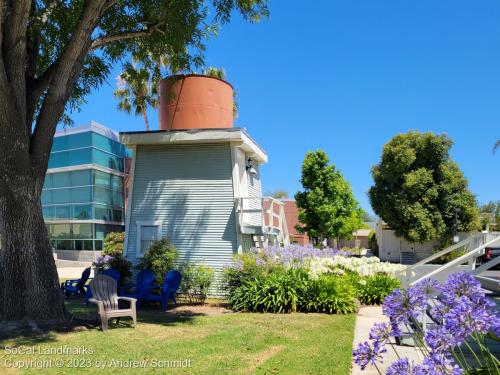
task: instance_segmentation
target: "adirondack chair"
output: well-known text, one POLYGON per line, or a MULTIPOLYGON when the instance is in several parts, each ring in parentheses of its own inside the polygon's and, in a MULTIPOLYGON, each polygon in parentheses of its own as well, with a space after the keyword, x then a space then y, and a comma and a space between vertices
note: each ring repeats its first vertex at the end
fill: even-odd
POLYGON ((154 301, 161 302, 162 309, 165 310, 167 309, 169 299, 176 303, 175 294, 179 288, 181 282, 182 276, 180 272, 176 270, 173 270, 166 273, 165 276, 163 285, 160 288, 160 294, 148 294, 145 299, 149 302, 154 301))
POLYGON ((136 298, 120 297, 117 294, 117 282, 111 277, 104 275, 98 275, 89 283, 93 293, 93 297, 89 299, 89 302, 97 304, 99 316, 103 331, 108 330, 108 320, 114 318, 131 317, 133 321, 133 326, 135 327, 137 323, 136 310, 136 298), (119 301, 121 300, 130 302, 130 308, 119 308, 119 301))
POLYGON ((140 309, 142 300, 144 300, 151 292, 153 288, 154 277, 154 273, 150 270, 144 269, 137 274, 135 286, 127 285, 121 288, 119 294, 127 297, 131 297, 137 299, 137 308, 140 309))
POLYGON ((63 293, 67 296, 85 296, 85 285, 89 279, 91 270, 90 268, 87 268, 83 271, 80 279, 67 280, 61 284, 61 289, 63 293))
MULTIPOLYGON (((120 278, 120 272, 115 269, 112 268, 105 270, 101 273, 114 279, 117 283, 118 285, 120 278)), ((85 294, 86 298, 86 304, 88 307, 89 303, 89 299, 92 298, 92 290, 87 285, 85 294)))

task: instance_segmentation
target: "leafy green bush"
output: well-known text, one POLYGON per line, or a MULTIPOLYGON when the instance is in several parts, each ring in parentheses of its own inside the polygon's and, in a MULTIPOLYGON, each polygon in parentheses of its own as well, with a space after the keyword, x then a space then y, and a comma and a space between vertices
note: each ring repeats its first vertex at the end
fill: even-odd
POLYGON ((236 259, 237 263, 237 267, 229 267, 224 269, 223 274, 222 287, 229 295, 236 289, 244 284, 245 282, 268 274, 271 268, 267 265, 257 264, 257 259, 249 254, 239 254, 236 259))
POLYGON ((132 270, 132 264, 124 257, 123 252, 123 245, 125 233, 121 232, 111 232, 104 238, 104 250, 102 251, 102 255, 107 255, 113 258, 109 262, 109 267, 117 270, 120 274, 120 279, 119 284, 122 285, 126 284, 132 275, 131 268, 132 270))
POLYGON ((182 279, 180 287, 180 292, 187 298, 189 303, 203 303, 206 299, 210 285, 212 284, 214 277, 214 270, 206 265, 196 265, 192 263, 186 263, 181 267, 182 279))
POLYGON ((325 274, 320 276, 317 280, 311 280, 308 287, 304 308, 305 311, 326 313, 333 314, 348 314, 356 311, 355 289, 347 277, 343 276, 338 276, 331 274, 325 274))
POLYGON ((363 279, 360 279, 357 285, 357 296, 359 300, 362 304, 369 305, 379 304, 395 289, 401 285, 398 280, 384 274, 378 274, 376 275, 367 277, 363 279))
POLYGON ((125 234, 125 232, 111 232, 106 235, 104 242, 104 247, 103 254, 106 255, 115 256, 115 254, 123 254, 125 234))
POLYGON ((167 239, 162 239, 154 242, 144 256, 139 262, 136 267, 139 269, 150 269, 155 275, 156 281, 162 284, 165 273, 173 269, 175 260, 176 260, 178 255, 175 246, 167 239))
POLYGON ((242 285, 238 287, 230 294, 229 299, 231 305, 234 310, 242 311, 282 313, 287 313, 297 311, 299 306, 303 304, 305 295, 307 288, 308 277, 305 271, 298 269, 291 269, 287 271, 276 271, 268 275, 263 275, 250 279, 244 280, 242 285))

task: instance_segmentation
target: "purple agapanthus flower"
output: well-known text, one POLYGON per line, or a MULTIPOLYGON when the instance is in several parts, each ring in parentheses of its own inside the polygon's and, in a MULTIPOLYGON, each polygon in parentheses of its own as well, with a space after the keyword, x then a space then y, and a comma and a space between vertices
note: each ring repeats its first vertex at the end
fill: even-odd
POLYGON ((484 293, 482 292, 480 283, 474 276, 466 272, 457 272, 448 276, 448 278, 441 288, 441 295, 440 299, 446 303, 450 304, 461 297, 464 296, 468 298, 472 301, 484 301, 484 293))
POLYGON ((406 358, 403 358, 399 359, 393 363, 387 368, 386 375, 406 375, 411 374, 411 366, 409 360, 406 358))
POLYGON ((417 318, 422 313, 413 307, 408 294, 400 289, 395 289, 390 295, 386 297, 383 303, 382 307, 384 315, 388 316, 392 322, 397 324, 402 323, 406 323, 410 322, 412 318, 417 318))
POLYGON ((440 326, 440 327, 427 331, 425 335, 425 342, 433 351, 438 352, 446 352, 452 349, 457 345, 457 341, 454 335, 450 334, 447 330, 440 326))
POLYGON ((368 342, 364 342, 359 344, 353 352, 354 362, 363 370, 370 364, 376 365, 378 362, 382 363, 382 354, 386 352, 387 350, 376 342, 372 345, 368 342))
POLYGON ((493 322, 493 315, 483 306, 479 306, 474 303, 464 296, 463 296, 458 299, 454 305, 444 317, 443 321, 444 321, 443 327, 449 334, 454 336, 459 344, 472 334, 476 333, 483 334, 487 334, 493 322))
POLYGON ((390 323, 385 322, 383 323, 375 323, 373 327, 371 329, 369 333, 369 339, 381 343, 385 343, 389 341, 390 337, 394 335, 392 331, 392 327, 390 323))

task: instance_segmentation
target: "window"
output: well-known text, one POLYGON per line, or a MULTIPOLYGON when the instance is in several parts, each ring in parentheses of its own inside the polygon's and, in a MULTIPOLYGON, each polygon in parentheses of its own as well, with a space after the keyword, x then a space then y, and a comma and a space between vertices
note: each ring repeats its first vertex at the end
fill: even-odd
POLYGON ((149 222, 145 222, 137 221, 137 233, 136 256, 141 258, 148 250, 152 243, 160 239, 161 235, 161 221, 149 222))
POLYGON ((58 220, 65 219, 69 219, 70 217, 70 206, 55 206, 55 218, 58 220))
POLYGON ((92 218, 92 206, 90 205, 75 205, 74 208, 73 218, 75 219, 82 220, 88 220, 92 218))

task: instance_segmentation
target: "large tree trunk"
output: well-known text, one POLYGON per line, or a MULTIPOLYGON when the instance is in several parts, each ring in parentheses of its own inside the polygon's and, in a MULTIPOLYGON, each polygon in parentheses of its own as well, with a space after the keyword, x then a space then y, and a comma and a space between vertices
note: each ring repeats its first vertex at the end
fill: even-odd
POLYGON ((29 167, 30 161, 28 147, 19 138, 16 143, 11 140, 0 140, 0 147, 2 151, 0 167, 0 237, 1 241, 0 258, 0 314, 4 319, 15 320, 24 318, 39 321, 64 321, 67 317, 62 296, 59 286, 58 276, 42 214, 41 203, 41 191, 43 184, 43 174, 33 173, 33 169, 29 167))

